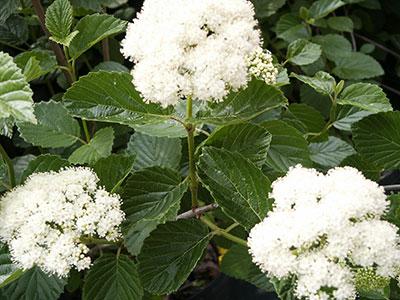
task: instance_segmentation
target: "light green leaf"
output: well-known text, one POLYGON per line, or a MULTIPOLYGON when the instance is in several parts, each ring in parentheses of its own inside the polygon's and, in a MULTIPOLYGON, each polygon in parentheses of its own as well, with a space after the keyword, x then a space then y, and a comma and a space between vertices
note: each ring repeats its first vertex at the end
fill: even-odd
POLYGON ((21 122, 17 124, 22 138, 26 141, 33 144, 33 145, 48 148, 67 147, 72 145, 80 139, 80 130, 79 123, 69 115, 67 110, 60 103, 52 101, 47 102, 41 102, 34 105, 34 111, 37 118, 37 124, 33 124, 26 122, 21 122))
POLYGON ((336 120, 333 124, 334 127, 340 130, 348 131, 352 131, 351 130, 352 125, 365 117, 370 115, 374 113, 373 112, 367 111, 354 106, 348 105, 344 105, 338 107, 336 115, 336 120))
POLYGON ((152 167, 134 173, 128 180, 125 187, 123 197, 123 209, 126 214, 126 221, 123 226, 123 230, 125 239, 125 244, 131 254, 136 255, 140 252, 143 242, 158 225, 175 219, 180 207, 180 201, 187 189, 187 182, 181 182, 181 178, 179 174, 173 170, 157 167, 152 167))
POLYGON ((102 14, 95 14, 91 15, 88 15, 82 18, 77 24, 73 30, 79 32, 72 40, 69 47, 70 54, 73 59, 79 58, 79 56, 97 43, 105 38, 123 31, 125 29, 127 22, 116 18, 110 15, 102 14))
POLYGON ((345 3, 339 0, 319 0, 317 1, 313 1, 313 3, 309 9, 309 17, 315 19, 315 20, 323 18, 334 11, 338 8, 344 5, 345 5, 345 3))
POLYGON ((296 129, 282 121, 275 120, 269 121, 259 124, 262 126, 272 134, 272 139, 267 159, 267 165, 278 172, 285 173, 288 171, 289 167, 293 166, 297 164, 301 164, 305 167, 311 167, 312 163, 310 158, 307 141, 306 141, 301 133, 296 129))
POLYGON ((384 71, 379 63, 372 57, 368 55, 358 52, 354 52, 349 56, 345 57, 335 60, 336 66, 333 70, 333 73, 343 79, 347 79, 358 80, 380 76, 384 74, 384 71))
POLYGON ((297 129, 301 132, 305 134, 314 133, 320 133, 325 126, 325 121, 321 113, 312 107, 305 104, 299 104, 295 103, 290 105, 286 111, 282 113, 282 120, 291 125, 297 129))
POLYGON ((29 82, 40 77, 42 73, 40 66, 40 62, 34 57, 31 57, 28 61, 24 68, 23 72, 25 79, 29 82))
POLYGON ((353 130, 353 138, 356 148, 360 154, 376 165, 389 169, 395 169, 400 167, 400 112, 397 111, 393 112, 387 112, 371 115, 354 124, 352 128, 353 130))
POLYGON ((0 25, 4 24, 4 23, 10 16, 16 12, 18 6, 18 2, 14 0, 3 0, 0 7, 0 25))
POLYGON ((182 149, 181 140, 177 138, 157 137, 146 135, 136 132, 131 138, 128 143, 127 152, 136 154, 135 169, 140 169, 155 166, 164 167, 174 169, 179 169, 182 149))
POLYGON ((20 277, 23 273, 22 269, 18 269, 16 265, 12 263, 11 258, 9 252, 7 248, 4 244, 0 243, 0 288, 2 288, 20 277))
POLYGON ((164 294, 169 294, 178 289, 187 278, 201 257, 211 237, 206 226, 196 219, 189 220, 180 220, 173 222, 169 222, 158 227, 145 242, 142 251, 138 257, 139 265, 139 272, 144 288, 151 293, 159 295, 164 294))
POLYGON ((107 127, 98 131, 88 144, 82 146, 74 151, 71 155, 68 160, 73 164, 87 164, 92 165, 97 162, 100 158, 109 156, 111 153, 113 144, 114 136, 114 131, 111 127, 107 127))
POLYGON ((291 14, 285 14, 281 16, 276 25, 276 29, 277 37, 284 40, 289 43, 290 43, 298 39, 306 39, 310 37, 310 34, 304 24, 302 24, 302 20, 295 15, 291 14))
POLYGON ((73 20, 73 10, 72 6, 68 0, 55 0, 47 9, 45 19, 45 24, 51 35, 51 39, 56 42, 63 45, 68 46, 73 38, 77 33, 76 31, 70 35, 71 28, 73 20))
POLYGON ((340 59, 348 57, 352 55, 352 46, 349 40, 340 35, 336 34, 329 34, 325 35, 317 35, 311 40, 315 43, 320 45, 323 53, 326 57, 328 59, 335 62, 340 59))
POLYGON ((268 194, 270 190, 270 183, 267 177, 254 164, 238 153, 212 147, 205 147, 199 159, 200 178, 204 185, 211 193, 213 197, 226 214, 248 230, 249 230, 256 224, 263 220, 272 204, 268 199, 268 194))
POLYGON ((21 277, 20 277, 2 289, 5 299, 10 300, 57 300, 63 291, 66 283, 66 279, 61 279, 56 276, 49 276, 42 271, 37 267, 35 267, 25 272, 21 277))
POLYGON ((205 123, 217 125, 225 125, 239 123, 250 120, 262 114, 275 108, 281 107, 287 105, 287 100, 279 89, 273 86, 267 85, 262 81, 254 80, 249 83, 248 87, 237 92, 233 92, 221 103, 210 103, 211 112, 201 115, 195 120, 199 123, 205 123))
POLYGON ((35 79, 39 77, 47 74, 56 70, 58 64, 55 56, 52 51, 38 49, 34 49, 34 50, 23 52, 17 55, 14 60, 18 67, 23 70, 26 78, 28 74, 28 81, 35 79), (30 60, 34 60, 29 64, 34 64, 31 70, 28 66, 30 60))
POLYGON ((318 45, 310 42, 304 39, 298 39, 290 44, 287 51, 287 60, 297 65, 307 65, 312 63, 316 61, 320 57, 321 53, 321 47, 318 45))
POLYGON ((335 30, 342 32, 352 32, 354 27, 354 25, 352 19, 348 17, 340 16, 334 16, 336 17, 331 17, 327 20, 328 24, 329 27, 335 30))
POLYGON ((110 254, 106 254, 97 259, 87 274, 83 288, 83 300, 138 300, 142 299, 144 293, 136 266, 132 260, 126 255, 115 256, 110 254))
POLYGON ((24 17, 16 14, 9 17, 4 24, 0 24, 0 41, 13 45, 17 46, 23 44, 28 40, 29 36, 29 30, 28 25, 24 17))
POLYGON ((316 143, 311 143, 309 146, 310 152, 310 156, 313 161, 318 164, 325 167, 335 167, 339 165, 345 158, 352 155, 356 153, 352 146, 340 139, 332 136, 331 135, 327 141, 316 143))
POLYGON ((110 156, 103 158, 99 159, 94 166, 93 169, 99 178, 100 180, 99 184, 105 187, 106 191, 113 192, 117 189, 130 173, 132 171, 135 160, 135 155, 131 155, 127 156, 118 154, 111 154, 110 156))
POLYGON ((250 255, 247 248, 240 245, 233 245, 229 250, 223 257, 221 265, 221 271, 231 277, 239 279, 244 280, 256 286, 261 289, 271 292, 274 291, 272 284, 269 281, 266 274, 262 273, 258 267, 253 263, 250 255))
POLYGON ((213 133, 205 140, 201 146, 211 146, 228 150, 232 152, 238 152, 251 161, 260 168, 266 161, 267 154, 271 140, 271 134, 263 128, 257 125, 249 123, 243 123, 241 124, 235 124, 221 127, 213 131, 213 133))
POLYGON ((147 124, 151 123, 156 124, 162 123, 169 119, 171 110, 162 109, 158 104, 148 104, 144 102, 132 84, 132 76, 126 72, 121 73, 113 72, 97 71, 81 77, 72 87, 68 89, 63 98, 65 105, 73 115, 84 119, 105 122, 111 122, 131 126, 147 124))
POLYGON ((266 18, 276 13, 276 11, 280 8, 285 4, 286 0, 252 0, 253 3, 255 8, 256 13, 256 17, 261 19, 266 18))
POLYGON ((377 85, 366 83, 357 83, 349 86, 343 90, 338 99, 337 103, 343 105, 351 105, 362 109, 368 111, 376 113, 381 112, 389 111, 393 110, 391 105, 385 94, 381 88, 377 85))
POLYGON ((58 171, 63 168, 69 166, 69 162, 67 160, 63 159, 56 155, 46 154, 45 155, 41 155, 37 157, 29 162, 27 167, 26 168, 22 173, 21 182, 24 182, 28 176, 32 175, 34 173, 46 172, 51 171, 58 171))
POLYGON ((136 131, 146 135, 158 137, 181 138, 187 137, 187 132, 185 128, 179 123, 174 120, 164 120, 160 122, 152 124, 134 125, 132 126, 136 131))
POLYGON ((313 76, 315 77, 304 76, 306 75, 300 75, 293 73, 292 72, 290 76, 295 78, 303 82, 313 88, 317 92, 325 95, 329 95, 333 94, 336 83, 335 79, 329 74, 325 72, 321 71, 319 71, 313 76))
POLYGON ((36 123, 36 119, 33 112, 32 92, 28 84, 21 71, 13 61, 12 57, 5 53, 0 51, 0 119, 10 118, 14 121, 24 121, 34 123, 36 123))

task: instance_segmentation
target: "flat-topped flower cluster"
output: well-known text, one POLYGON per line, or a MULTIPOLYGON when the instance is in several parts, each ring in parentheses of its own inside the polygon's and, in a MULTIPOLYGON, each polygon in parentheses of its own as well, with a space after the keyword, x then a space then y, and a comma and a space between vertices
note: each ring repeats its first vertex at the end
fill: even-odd
POLYGON ((254 15, 254 8, 251 2, 246 0, 168 0, 147 0, 144 4, 142 11, 134 21, 128 26, 126 38, 122 42, 122 53, 135 63, 132 73, 135 86, 147 101, 160 103, 164 106, 174 105, 182 98, 192 97, 202 101, 220 101, 232 90, 237 90, 246 86, 253 74, 270 84, 276 81, 277 69, 273 66, 271 54, 261 48, 262 42, 254 15))
POLYGON ((314 170, 297 166, 290 169, 286 176, 280 178, 273 183, 270 197, 274 199, 274 208, 265 219, 251 230, 248 241, 253 260, 268 276, 282 279, 291 277, 296 279, 295 293, 297 297, 308 299, 355 299, 357 287, 368 279, 387 284, 389 278, 395 278, 400 270, 400 256, 399 237, 395 226, 382 219, 389 205, 382 187, 364 177, 358 170, 348 167, 332 169, 325 175, 314 170))
POLYGON ((67 275, 72 267, 82 270, 90 267, 91 259, 87 255, 89 248, 80 240, 84 237, 95 237, 113 241, 120 237, 119 226, 124 219, 124 213, 120 209, 121 201, 118 195, 111 194, 97 186, 99 179, 91 169, 70 167, 57 172, 36 173, 30 176, 25 183, 6 194, 0 201, 0 239, 9 246, 12 259, 20 268, 28 269, 36 265, 44 271, 61 277, 67 275))

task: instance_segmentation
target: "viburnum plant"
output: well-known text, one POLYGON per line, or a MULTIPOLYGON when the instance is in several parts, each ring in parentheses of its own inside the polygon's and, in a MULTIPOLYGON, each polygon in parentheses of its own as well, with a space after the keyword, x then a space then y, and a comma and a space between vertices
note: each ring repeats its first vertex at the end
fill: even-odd
MULTIPOLYGON (((0 8, 0 127, 2 135, 0 149, 0 299, 127 299, 187 299, 186 289, 206 284, 199 274, 209 251, 217 257, 214 262, 222 273, 251 284, 282 299, 400 299, 400 276, 399 195, 389 193, 400 186, 381 186, 377 183, 400 167, 400 113, 395 110, 379 84, 384 70, 372 55, 376 46, 398 59, 396 52, 356 32, 358 11, 374 9, 379 1, 359 0, 286 1, 282 0, 146 0, 137 13, 126 0, 95 0, 16 1, 6 0, 0 8), (359 40, 368 42, 360 48, 359 40)), ((381 84, 392 92, 397 90, 381 84)))

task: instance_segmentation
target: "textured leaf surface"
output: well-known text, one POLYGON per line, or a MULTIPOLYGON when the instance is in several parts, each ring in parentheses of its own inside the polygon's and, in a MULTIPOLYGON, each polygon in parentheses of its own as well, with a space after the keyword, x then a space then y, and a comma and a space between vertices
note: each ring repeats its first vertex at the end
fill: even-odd
POLYGON ((314 1, 309 10, 310 17, 315 19, 319 19, 324 17, 334 11, 338 8, 344 5, 345 5, 345 3, 339 0, 317 0, 319 1, 314 1))
POLYGON ((337 166, 347 157, 352 155, 356 153, 353 147, 347 143, 340 139, 332 136, 330 136, 328 140, 323 142, 317 143, 311 143, 309 146, 310 152, 310 156, 312 160, 320 165, 327 167, 333 167, 337 166))
POLYGON ((205 186, 211 193, 213 197, 225 213, 248 230, 249 230, 256 224, 263 220, 271 206, 271 204, 268 199, 268 194, 270 190, 270 183, 268 179, 255 165, 238 153, 212 147, 205 147, 199 160, 199 168, 201 172, 201 179, 205 186))
POLYGON ((312 107, 305 104, 299 104, 295 103, 290 105, 286 111, 282 115, 282 119, 289 124, 301 132, 306 134, 311 133, 320 133, 325 126, 325 121, 321 113, 312 107))
POLYGON ((372 112, 366 111, 357 107, 349 105, 343 105, 338 107, 337 113, 336 120, 333 124, 334 127, 340 130, 348 131, 352 131, 351 130, 352 125, 367 116, 373 114, 372 112))
POLYGON ((168 294, 178 289, 187 278, 201 257, 211 237, 206 226, 196 219, 189 220, 180 220, 160 225, 146 240, 142 251, 138 257, 139 263, 139 272, 144 288, 152 294, 168 294))
POLYGON ((291 43, 288 48, 287 55, 287 60, 297 65, 307 65, 312 63, 316 61, 320 57, 321 53, 321 47, 317 44, 312 43, 304 39, 300 39, 291 43))
POLYGON ((180 207, 180 201, 187 188, 187 183, 181 183, 181 178, 179 174, 172 170, 158 167, 152 167, 134 173, 128 180, 124 189, 123 200, 123 209, 126 214, 126 221, 123 227, 125 243, 130 253, 135 255, 139 253, 144 241, 149 235, 158 225, 170 220, 174 220, 180 207))
POLYGON ((139 277, 136 266, 132 260, 128 256, 124 255, 115 256, 113 255, 104 255, 96 260, 94 264, 90 269, 87 275, 83 289, 83 300, 141 300, 144 293, 139 277))
POLYGON ((3 0, 0 7, 0 25, 4 23, 8 18, 10 16, 16 11, 18 2, 14 0, 3 0))
POLYGON ((353 125, 353 140, 359 153, 375 164, 390 169, 400 168, 400 112, 395 112, 388 112, 376 114, 367 117, 358 122, 353 125))
POLYGON ((114 136, 114 131, 111 127, 107 127, 98 131, 88 144, 82 146, 75 150, 68 159, 70 163, 77 164, 93 164, 97 162, 101 158, 109 156, 111 153, 113 144, 114 136))
POLYGON ((335 62, 339 61, 343 58, 346 58, 352 55, 352 46, 349 40, 338 34, 329 34, 325 35, 318 35, 313 37, 312 41, 320 45, 321 45, 323 53, 328 59, 335 62))
POLYGON ((372 57, 368 55, 358 52, 354 52, 349 56, 338 59, 335 61, 336 65, 332 72, 336 75, 343 79, 357 80, 370 78, 380 76, 384 74, 384 71, 379 63, 372 57))
POLYGON ((319 93, 326 95, 330 95, 333 93, 336 82, 334 78, 329 74, 325 72, 321 71, 319 71, 312 77, 307 76, 303 75, 299 75, 294 73, 291 73, 291 77, 295 77, 297 79, 303 82, 313 88, 313 89, 319 93))
POLYGON ((335 30, 343 32, 352 32, 353 30, 354 25, 352 19, 348 17, 338 16, 334 16, 336 17, 331 17, 327 20, 328 24, 329 27, 335 30))
POLYGON ((57 69, 57 61, 52 51, 35 49, 30 51, 23 52, 17 55, 14 60, 18 67, 21 68, 24 72, 25 77, 27 77, 27 72, 32 73, 32 70, 28 69, 29 61, 36 61, 37 65, 37 69, 35 74, 30 74, 29 78, 27 78, 28 81, 32 80, 51 72, 57 69))
POLYGON ((73 145, 80 137, 80 127, 78 122, 74 118, 70 116, 67 110, 58 102, 51 101, 49 102, 42 102, 34 105, 34 110, 37 120, 37 124, 34 124, 26 122, 18 123, 19 130, 24 140, 31 143, 36 146, 40 146, 45 148, 50 147, 54 148, 61 147, 67 147, 73 145))
POLYGON ((21 180, 23 182, 29 176, 34 173, 46 172, 51 171, 59 171, 61 168, 69 166, 69 162, 67 160, 63 159, 56 155, 48 154, 44 154, 46 155, 41 155, 37 157, 29 162, 27 167, 23 172, 21 180))
POLYGON ((73 38, 77 33, 77 31, 70 36, 70 32, 73 20, 73 10, 72 6, 68 0, 56 0, 47 8, 45 19, 45 23, 47 28, 51 34, 51 38, 58 43, 68 46, 73 38))

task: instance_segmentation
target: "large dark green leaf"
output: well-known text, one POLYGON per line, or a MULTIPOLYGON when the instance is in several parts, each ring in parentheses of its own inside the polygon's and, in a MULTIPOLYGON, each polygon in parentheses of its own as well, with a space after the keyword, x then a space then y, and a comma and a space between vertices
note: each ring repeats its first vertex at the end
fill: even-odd
POLYGON ((9 17, 4 24, 0 24, 0 41, 12 45, 20 45, 24 43, 28 40, 29 34, 29 30, 28 25, 24 17, 16 14, 9 17))
POLYGON ((211 237, 206 226, 196 219, 189 220, 180 220, 160 225, 150 236, 145 242, 142 251, 138 257, 139 263, 139 272, 144 288, 152 294, 168 294, 178 289, 187 278, 201 257, 211 237))
POLYGON ((256 224, 263 220, 272 204, 268 199, 268 194, 270 190, 270 183, 268 179, 254 164, 238 153, 212 147, 205 147, 203 150, 199 160, 199 168, 201 172, 201 179, 204 185, 211 193, 213 197, 225 213, 248 230, 249 230, 256 224))
POLYGON ((289 43, 290 43, 298 39, 302 39, 302 38, 306 39, 310 37, 310 34, 304 24, 302 24, 302 20, 296 15, 292 14, 285 14, 281 16, 276 25, 276 32, 278 37, 284 40, 289 43))
POLYGON ((136 266, 132 260, 128 256, 124 255, 115 256, 110 254, 106 254, 96 260, 94 264, 90 269, 86 277, 83 289, 83 300, 138 300, 142 299, 144 292, 139 277, 136 266))
POLYGON ((124 72, 113 72, 97 71, 81 77, 65 94, 63 99, 66 106, 72 114, 83 119, 106 122, 112 122, 130 126, 140 125, 152 123, 162 123, 170 117, 170 111, 162 109, 159 105, 145 103, 135 89, 132 83, 132 76, 124 72))
POLYGON ((350 166, 355 168, 362 172, 365 177, 370 179, 374 181, 378 181, 382 170, 382 168, 377 166, 369 161, 365 158, 358 154, 355 154, 350 156, 346 158, 341 162, 340 166, 350 166))
POLYGON ((29 176, 34 173, 46 172, 51 171, 58 171, 64 167, 69 166, 69 162, 67 160, 63 159, 56 155, 46 154, 37 157, 29 162, 27 167, 23 172, 21 179, 21 182, 25 181, 25 179, 29 176))
POLYGON ((77 24, 73 30, 79 32, 71 41, 69 49, 71 57, 75 59, 94 45, 105 38, 123 31, 125 29, 127 22, 116 18, 110 15, 102 14, 95 14, 91 15, 88 15, 82 18, 77 24))
POLYGON ((15 12, 18 6, 18 2, 14 0, 4 0, 1 2, 0 11, 0 25, 4 24, 4 23, 8 18, 10 16, 15 12))
POLYGON ((18 269, 16 265, 12 263, 7 247, 4 244, 0 243, 0 288, 2 288, 8 284, 9 284, 20 277, 23 273, 22 269, 18 269))
POLYGON ((34 110, 37 120, 37 124, 25 122, 18 123, 18 127, 22 138, 26 141, 31 143, 36 146, 56 148, 59 147, 67 147, 72 145, 80 139, 80 127, 78 122, 74 118, 70 116, 67 110, 58 102, 51 101, 49 102, 42 102, 34 105, 34 110))
POLYGON ((238 123, 252 119, 270 110, 283 106, 287 104, 287 100, 279 89, 273 86, 267 85, 264 81, 254 80, 249 83, 248 87, 237 92, 232 92, 223 102, 211 104, 211 112, 196 119, 198 123, 205 123, 219 125, 225 125, 233 123, 238 123))
POLYGON ((262 126, 272 134, 272 139, 267 160, 267 165, 278 172, 285 173, 288 171, 289 167, 293 166, 297 164, 301 164, 305 167, 311 167, 312 163, 310 157, 307 142, 299 131, 286 123, 282 121, 268 121, 261 124, 262 126))
POLYGON ((335 60, 336 66, 332 72, 336 75, 343 79, 357 80, 370 78, 380 76, 384 74, 384 71, 379 63, 372 57, 368 55, 358 52, 354 52, 349 56, 340 58, 335 60))
POLYGON ((400 168, 400 112, 396 111, 397 112, 389 112, 381 113, 369 116, 354 124, 353 127, 353 140, 359 153, 377 165, 389 169, 400 168))
POLYGON ((350 42, 344 37, 338 34, 328 34, 326 35, 318 35, 312 38, 312 41, 320 45, 321 45, 323 53, 328 59, 335 62, 340 60, 340 59, 348 57, 352 55, 352 46, 350 42))
POLYGON ((348 131, 352 131, 351 130, 352 125, 367 116, 372 114, 374 113, 359 108, 354 106, 348 105, 338 106, 336 117, 336 121, 333 124, 334 127, 340 130, 348 131))
POLYGON ((246 158, 250 160, 255 164, 260 167, 266 162, 267 154, 271 140, 271 135, 263 128, 257 125, 249 123, 244 123, 240 124, 235 124, 222 127, 217 129, 204 141, 203 145, 211 146, 224 149, 242 154, 246 158))
POLYGON ((325 121, 321 113, 312 107, 305 104, 299 104, 295 103, 290 105, 286 111, 282 115, 282 119, 286 122, 290 124, 301 132, 305 134, 314 133, 320 133, 325 126, 325 121))
POLYGON ((352 155, 356 153, 352 146, 340 139, 332 136, 330 136, 328 140, 323 142, 315 143, 311 143, 309 146, 310 152, 310 156, 313 161, 322 166, 329 167, 333 167, 337 166, 347 157, 352 155))
POLYGON ((37 267, 35 267, 25 272, 20 278, 19 278, 8 285, 3 289, 3 297, 7 300, 57 300, 62 292, 66 283, 66 279, 61 279, 56 276, 50 276, 46 274, 37 267))
POLYGON ((266 274, 262 273, 258 267, 252 262, 251 257, 249 253, 247 248, 240 245, 233 245, 229 250, 223 257, 221 265, 221 271, 226 274, 232 277, 239 279, 244 280, 258 287, 267 291, 272 291, 274 290, 272 285, 267 278, 266 274))
POLYGON ((174 220, 180 207, 180 201, 187 188, 187 182, 181 182, 181 178, 179 174, 172 170, 156 167, 152 167, 134 173, 128 180, 125 186, 123 197, 123 209, 126 214, 126 221, 123 227, 125 243, 130 253, 135 255, 139 253, 144 241, 149 235, 158 225, 170 220, 174 220))
POLYGON ((100 129, 91 140, 89 143, 82 146, 75 150, 68 159, 70 163, 77 164, 93 164, 97 162, 101 158, 109 156, 111 154, 114 138, 114 131, 111 126, 106 128, 100 129))
POLYGON ((333 29, 338 31, 345 32, 352 32, 353 30, 354 25, 352 19, 349 17, 340 16, 336 16, 334 17, 330 17, 327 21, 328 26, 333 29))
POLYGON ((127 156, 118 154, 113 154, 107 157, 99 159, 96 163, 93 168, 100 180, 99 184, 105 187, 105 189, 111 192, 114 192, 116 188, 120 186, 124 180, 130 173, 132 171, 135 160, 135 155, 131 155, 127 156))
POLYGON ((140 169, 155 166, 164 167, 174 169, 179 169, 182 147, 180 138, 173 138, 150 136, 136 132, 131 138, 128 144, 127 153, 136 153, 135 169, 140 169))

